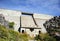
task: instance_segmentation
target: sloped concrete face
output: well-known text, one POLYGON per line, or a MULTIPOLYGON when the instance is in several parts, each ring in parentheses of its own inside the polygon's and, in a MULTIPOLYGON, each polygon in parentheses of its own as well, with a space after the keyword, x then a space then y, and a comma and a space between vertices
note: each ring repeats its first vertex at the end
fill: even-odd
POLYGON ((20 26, 20 20, 21 12, 19 11, 8 10, 4 9, 0 9, 0 14, 3 14, 6 20, 10 22, 14 22, 15 23, 14 28, 15 31, 18 31, 18 29, 20 26))
POLYGON ((41 14, 35 14, 33 15, 36 23, 37 23, 39 29, 40 28, 41 28, 41 32, 44 33, 46 33, 47 32, 44 26, 43 25, 46 21, 52 18, 53 18, 53 16, 41 14))
POLYGON ((44 19, 35 18, 35 20, 38 26, 37 28, 41 28, 41 30, 39 30, 43 33, 46 33, 46 30, 44 26, 42 25, 44 24, 46 20, 45 19, 43 20, 44 19))
POLYGON ((37 27, 34 22, 32 16, 21 16, 21 27, 29 28, 33 28, 37 27))
POLYGON ((53 18, 53 16, 52 15, 42 14, 37 14, 35 13, 33 14, 34 18, 44 19, 47 20, 53 18))
POLYGON ((39 34, 39 31, 41 31, 42 33, 47 33, 47 31, 46 31, 45 27, 43 25, 47 20, 51 19, 53 16, 50 16, 50 15, 44 15, 44 14, 34 14, 33 17, 30 16, 21 16, 21 33, 23 29, 25 32, 31 36, 35 37, 37 35, 39 34), (30 28, 33 28, 34 30, 31 33, 30 28), (33 18, 35 19, 33 20, 33 18), (34 21, 34 20, 36 20, 34 21), (35 26, 37 26, 35 27, 35 26), (36 24, 35 24, 36 23, 36 24))

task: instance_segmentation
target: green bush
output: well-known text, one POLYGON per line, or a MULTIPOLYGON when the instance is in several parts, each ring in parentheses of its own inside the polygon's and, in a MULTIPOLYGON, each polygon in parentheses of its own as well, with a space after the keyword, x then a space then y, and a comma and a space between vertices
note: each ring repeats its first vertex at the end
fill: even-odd
POLYGON ((12 41, 19 41, 19 33, 12 30, 9 30, 9 40, 12 41))
POLYGON ((24 33, 25 34, 22 34, 18 32, 16 32, 12 30, 10 30, 1 25, 0 26, 0 41, 28 41, 28 35, 24 33))
POLYGON ((15 23, 13 22, 9 22, 9 28, 13 28, 13 27, 15 23))
POLYGON ((20 34, 20 38, 24 40, 22 41, 28 41, 29 38, 27 34, 25 32, 24 34, 20 34), (28 38, 27 39, 27 37, 28 37, 28 38))
POLYGON ((45 34, 41 33, 41 34, 36 36, 35 39, 38 41, 56 41, 56 39, 50 36, 48 35, 50 34, 45 34), (38 36, 39 36, 39 37, 38 38, 38 36))
POLYGON ((0 25, 0 38, 7 39, 9 36, 8 30, 4 27, 5 26, 0 25))

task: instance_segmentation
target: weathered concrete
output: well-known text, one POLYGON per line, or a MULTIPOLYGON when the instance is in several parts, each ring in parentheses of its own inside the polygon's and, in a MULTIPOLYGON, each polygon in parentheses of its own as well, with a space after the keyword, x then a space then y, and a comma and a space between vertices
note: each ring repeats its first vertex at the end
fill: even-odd
POLYGON ((0 9, 0 14, 3 14, 6 20, 8 20, 10 22, 14 22, 15 23, 14 28, 15 31, 18 31, 18 29, 20 26, 20 18, 21 12, 20 11, 8 10, 4 9, 0 9))
POLYGON ((32 16, 21 16, 21 27, 27 27, 32 28, 37 27, 34 22, 32 16))
POLYGON ((50 19, 54 16, 46 15, 45 14, 36 14, 36 13, 32 14, 32 16, 31 15, 29 16, 28 14, 27 16, 22 15, 22 12, 19 11, 14 11, 14 10, 6 10, 6 9, 0 9, 0 14, 3 14, 6 20, 10 21, 10 22, 14 22, 16 24, 14 25, 14 29, 15 31, 18 31, 19 27, 21 27, 21 29, 20 29, 22 33, 22 30, 24 30, 26 33, 29 34, 30 36, 34 36, 37 35, 40 30, 42 33, 46 33, 46 29, 44 28, 43 24, 46 21, 50 19), (34 29, 31 33, 30 28, 33 28, 34 29), (21 18, 21 21, 20 21, 21 18), (32 16, 34 16, 32 17, 32 16), (41 28, 41 29, 40 29, 41 28))

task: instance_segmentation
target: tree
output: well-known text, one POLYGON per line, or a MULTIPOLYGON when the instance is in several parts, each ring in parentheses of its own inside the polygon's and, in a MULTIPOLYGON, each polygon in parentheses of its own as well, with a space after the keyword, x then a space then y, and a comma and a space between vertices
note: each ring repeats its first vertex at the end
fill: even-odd
POLYGON ((59 37, 60 38, 60 16, 56 16, 52 18, 48 21, 47 21, 43 24, 47 31, 50 35, 51 36, 55 37, 58 41, 60 41, 60 39, 58 39, 56 38, 59 37))

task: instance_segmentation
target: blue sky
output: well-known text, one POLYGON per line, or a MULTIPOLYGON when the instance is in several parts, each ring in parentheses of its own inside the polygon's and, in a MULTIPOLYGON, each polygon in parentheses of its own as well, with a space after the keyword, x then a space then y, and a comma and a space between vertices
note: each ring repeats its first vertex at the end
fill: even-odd
POLYGON ((0 8, 2 8, 14 10, 19 10, 23 12, 25 12, 36 13, 47 14, 57 16, 59 16, 60 14, 60 0, 0 0, 0 8))

